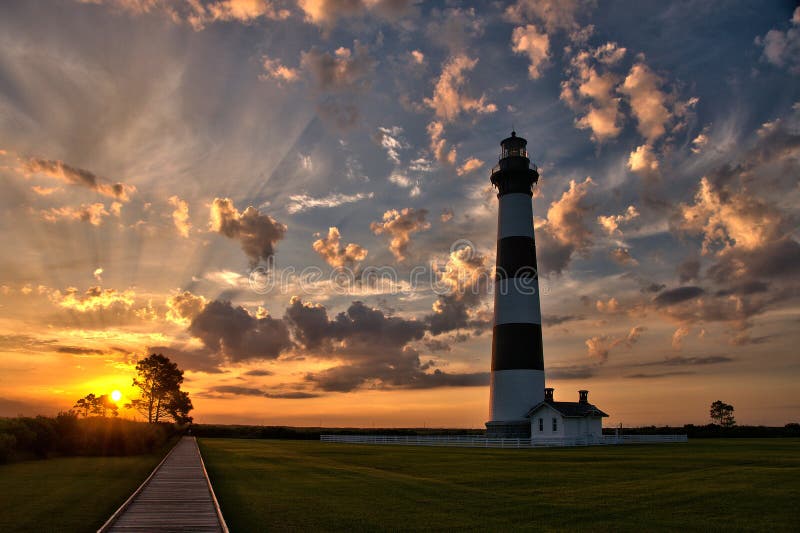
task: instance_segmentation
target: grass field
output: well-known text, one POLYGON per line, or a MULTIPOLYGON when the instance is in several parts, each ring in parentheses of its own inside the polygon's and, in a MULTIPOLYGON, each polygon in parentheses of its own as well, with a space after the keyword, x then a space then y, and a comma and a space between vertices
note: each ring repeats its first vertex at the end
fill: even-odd
POLYGON ((19 462, 0 466, 0 532, 26 531, 95 532, 142 482, 162 458, 162 454, 125 457, 71 457, 19 462))
POLYGON ((565 530, 730 530, 797 531, 800 523, 800 439, 706 439, 674 444, 521 450, 496 450, 331 444, 297 441, 204 439, 199 443, 225 518, 232 531, 297 530, 423 530, 430 529, 507 530, 524 529, 565 530))

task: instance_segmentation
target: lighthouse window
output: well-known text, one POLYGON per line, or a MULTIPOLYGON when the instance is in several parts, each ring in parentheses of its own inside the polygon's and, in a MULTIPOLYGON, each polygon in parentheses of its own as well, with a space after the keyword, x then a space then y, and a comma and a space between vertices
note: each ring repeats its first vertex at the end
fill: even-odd
POLYGON ((557 423, 557 418, 553 418, 552 421, 552 431, 555 432, 557 431, 558 421, 557 423))
POLYGON ((539 431, 542 432, 543 432, 543 426, 544 426, 543 422, 543 418, 539 418, 538 423, 539 421, 539 431))

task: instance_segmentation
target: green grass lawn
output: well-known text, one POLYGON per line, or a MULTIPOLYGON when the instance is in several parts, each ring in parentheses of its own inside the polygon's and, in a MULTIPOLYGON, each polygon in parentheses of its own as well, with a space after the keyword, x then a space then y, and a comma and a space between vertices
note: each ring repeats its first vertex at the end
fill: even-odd
POLYGON ((0 532, 26 531, 95 532, 144 480, 161 459, 164 453, 126 457, 71 457, 19 462, 0 466, 0 532))
POLYGON ((670 444, 522 450, 499 450, 332 444, 311 441, 202 439, 199 444, 225 517, 232 531, 245 532, 269 530, 424 530, 428 529, 509 530, 727 530, 798 531, 800 527, 800 439, 717 439, 693 440, 686 444, 670 444))

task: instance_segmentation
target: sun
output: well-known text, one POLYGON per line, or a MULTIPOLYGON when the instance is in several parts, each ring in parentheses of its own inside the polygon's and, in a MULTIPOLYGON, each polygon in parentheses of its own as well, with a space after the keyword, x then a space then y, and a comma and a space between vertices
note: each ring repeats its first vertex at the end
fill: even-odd
POLYGON ((122 396, 121 392, 118 390, 113 390, 111 394, 111 399, 115 402, 121 401, 120 400, 122 396))

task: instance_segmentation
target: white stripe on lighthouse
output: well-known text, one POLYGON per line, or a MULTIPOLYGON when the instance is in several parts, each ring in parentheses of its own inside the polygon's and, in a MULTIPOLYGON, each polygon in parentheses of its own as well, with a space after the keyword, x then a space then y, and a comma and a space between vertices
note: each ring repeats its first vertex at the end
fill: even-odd
POLYGON ((538 282, 535 278, 507 278, 499 280, 495 283, 494 324, 519 323, 526 323, 541 324, 541 317, 538 282))
POLYGON ((532 199, 530 195, 522 193, 508 193, 500 196, 499 201, 498 232, 498 240, 506 237, 515 236, 521 236, 533 238, 534 234, 533 228, 532 199))
POLYGON ((545 373, 541 370, 525 369, 494 371, 491 375, 490 421, 513 421, 523 419, 529 409, 544 400, 545 373))

